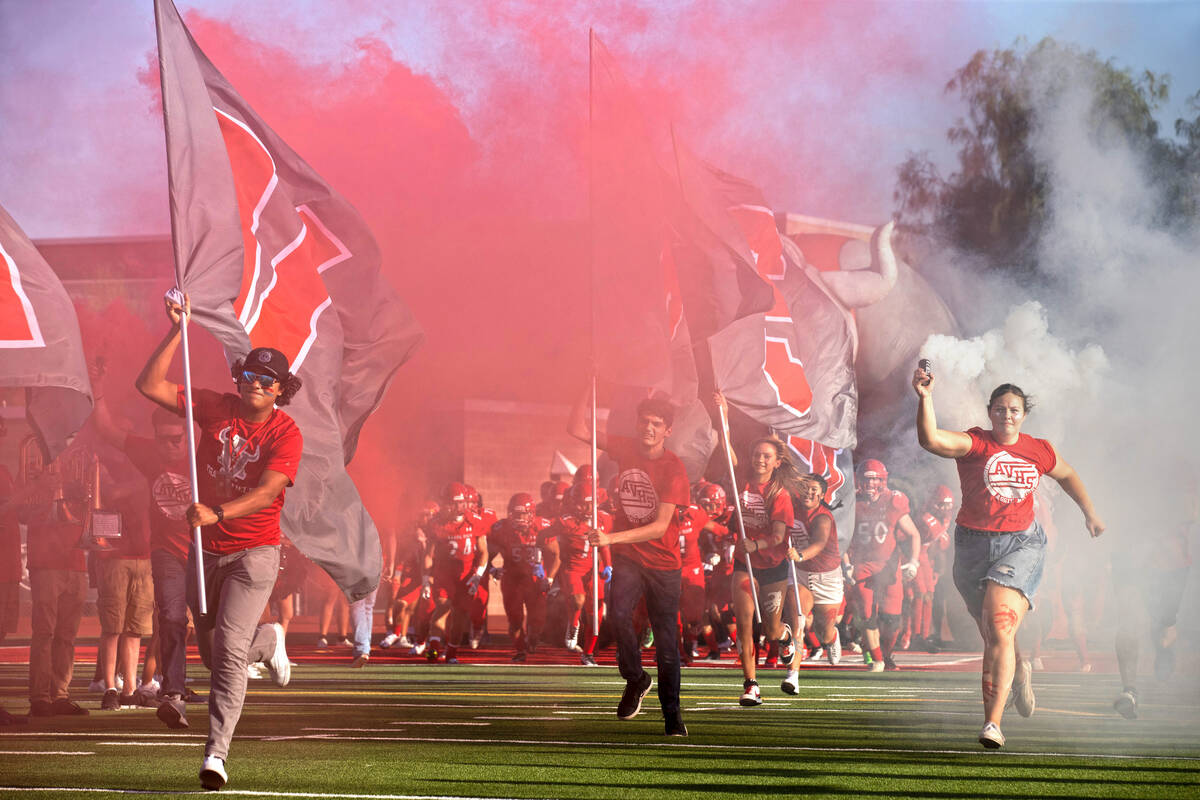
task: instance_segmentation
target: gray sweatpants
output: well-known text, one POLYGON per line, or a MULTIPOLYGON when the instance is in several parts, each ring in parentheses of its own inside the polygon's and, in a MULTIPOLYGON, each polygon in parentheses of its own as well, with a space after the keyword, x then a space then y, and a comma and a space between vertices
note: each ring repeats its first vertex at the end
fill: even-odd
MULTIPOLYGON (((205 754, 227 759, 233 732, 242 712, 247 684, 247 665, 270 658, 276 646, 274 626, 257 627, 278 574, 280 547, 264 546, 225 555, 204 552, 207 615, 198 614, 195 579, 188 580, 187 600, 193 614, 201 656, 211 675, 209 699, 209 732, 205 754)), ((189 577, 195 573, 194 549, 189 558, 189 577)))

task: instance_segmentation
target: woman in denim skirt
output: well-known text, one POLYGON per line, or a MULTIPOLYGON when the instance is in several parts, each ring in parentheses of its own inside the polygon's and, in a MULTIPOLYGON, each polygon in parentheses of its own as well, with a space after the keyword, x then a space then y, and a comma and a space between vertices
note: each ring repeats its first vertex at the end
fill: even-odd
POLYGON ((919 444, 932 454, 956 460, 961 485, 962 503, 956 522, 953 579, 983 637, 982 689, 985 722, 978 739, 986 749, 999 749, 1005 740, 999 726, 1011 690, 1018 713, 1028 718, 1035 710, 1030 661, 1020 658, 1015 635, 1032 602, 1042 577, 1046 539, 1042 528, 1034 519, 1034 493, 1043 474, 1055 479, 1084 513, 1086 529, 1094 538, 1106 528, 1096 512, 1081 478, 1048 441, 1019 432, 1033 404, 1023 391, 1013 384, 1002 384, 993 391, 987 407, 991 429, 975 427, 967 431, 948 431, 937 428, 932 397, 934 379, 931 373, 918 367, 911 382, 918 396, 917 433, 919 444))

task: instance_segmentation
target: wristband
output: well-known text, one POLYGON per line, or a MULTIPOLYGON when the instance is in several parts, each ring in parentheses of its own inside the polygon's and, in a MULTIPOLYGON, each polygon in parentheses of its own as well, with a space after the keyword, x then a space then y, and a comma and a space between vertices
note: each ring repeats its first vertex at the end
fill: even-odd
POLYGON ((217 518, 218 524, 224 520, 224 512, 223 508, 219 505, 211 507, 211 509, 217 518))

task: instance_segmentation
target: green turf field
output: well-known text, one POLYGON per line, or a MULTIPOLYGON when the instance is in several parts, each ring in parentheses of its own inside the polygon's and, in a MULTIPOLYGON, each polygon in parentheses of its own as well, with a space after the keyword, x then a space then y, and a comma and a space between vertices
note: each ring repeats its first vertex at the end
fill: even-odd
MULTIPOLYGON (((685 669, 683 693, 689 739, 666 739, 653 692, 637 719, 621 723, 614 714, 622 684, 614 668, 535 666, 372 666, 360 672, 337 666, 300 665, 285 690, 254 680, 228 765, 231 780, 223 793, 237 796, 328 797, 640 798, 753 796, 1098 798, 1200 797, 1200 713, 1195 695, 1172 700, 1145 690, 1141 719, 1127 722, 1111 711, 1116 679, 1097 675, 1037 675, 1038 711, 1032 719, 1006 716, 1007 749, 986 753, 974 740, 982 720, 975 672, 869 673, 856 670, 806 670, 796 699, 779 693, 774 670, 761 677, 766 704, 757 708, 739 708, 740 672, 726 668, 685 669)), ((98 713, 96 698, 83 695, 90 717, 34 719, 26 727, 0 728, 0 797, 102 797, 133 791, 165 796, 198 791, 197 773, 207 724, 205 706, 190 706, 192 729, 168 732, 147 708, 98 713)), ((0 665, 0 681, 9 711, 23 711, 24 665, 0 665)))

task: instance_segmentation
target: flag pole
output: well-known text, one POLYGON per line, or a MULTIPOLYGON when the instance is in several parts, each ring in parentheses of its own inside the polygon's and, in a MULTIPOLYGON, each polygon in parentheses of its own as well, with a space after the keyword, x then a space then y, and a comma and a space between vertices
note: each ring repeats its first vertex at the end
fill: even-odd
MULTIPOLYGON (((722 435, 727 458, 727 463, 732 486, 739 534, 743 545, 747 540, 736 476, 734 469, 729 426, 726 408, 723 403, 718 405, 721 421, 722 435)), ((746 553, 746 564, 755 611, 755 621, 762 622, 761 611, 755 583, 753 568, 750 562, 749 553, 746 553)))
MULTIPOLYGON (((198 476, 194 427, 188 324, 190 308, 187 313, 181 313, 180 322, 182 361, 184 376, 184 405, 192 504, 199 503, 198 476)), ((204 571, 203 553, 200 526, 192 528, 192 544, 196 557, 197 610, 202 615, 207 615, 206 589, 204 571)), ((176 288, 168 293, 169 298, 180 305, 181 310, 185 308, 185 297, 180 289, 176 288)))
MULTIPOLYGON (((593 56, 595 39, 593 30, 589 28, 589 178, 588 182, 589 200, 589 265, 590 289, 589 296, 591 383, 591 437, 592 497, 592 514, 591 525, 593 530, 599 530, 598 491, 597 413, 598 409, 595 342, 596 332, 595 305, 596 278, 594 218, 594 141, 591 137, 593 121, 593 95, 594 69, 593 56)), ((592 547, 592 627, 594 636, 599 636, 599 549, 592 547)))

